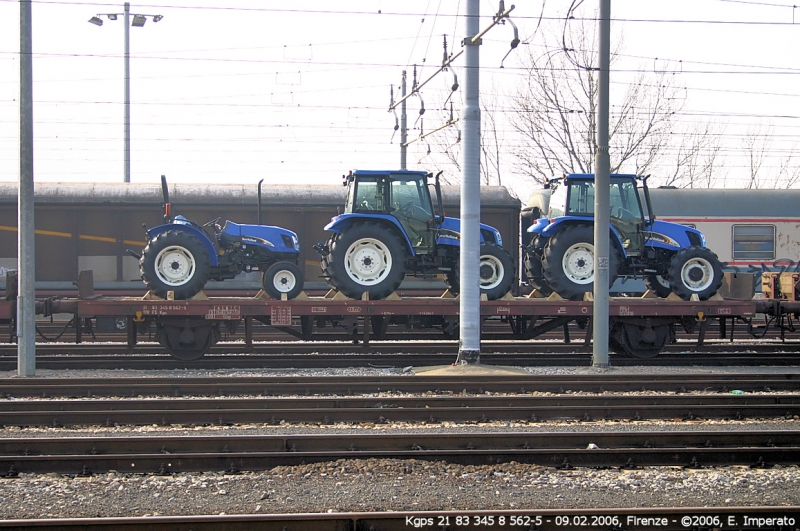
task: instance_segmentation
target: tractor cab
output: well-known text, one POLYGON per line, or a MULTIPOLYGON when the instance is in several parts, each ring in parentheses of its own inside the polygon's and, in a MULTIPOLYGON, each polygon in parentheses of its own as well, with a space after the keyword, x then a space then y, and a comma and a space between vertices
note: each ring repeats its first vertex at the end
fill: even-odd
MULTIPOLYGON (((637 175, 611 175, 610 180, 610 222, 619 234, 621 242, 628 256, 640 256, 645 246, 643 233, 645 221, 637 184, 637 175)), ((555 187, 550 199, 550 219, 564 216, 585 217, 594 217, 595 191, 594 175, 586 175, 572 174, 562 184, 555 187)), ((646 184, 643 188, 646 194, 646 184)))
POLYGON ((427 254, 433 249, 435 241, 435 218, 427 181, 428 173, 404 171, 396 172, 370 172, 360 171, 357 180, 353 174, 349 175, 346 183, 348 187, 345 209, 346 214, 356 213, 373 215, 382 214, 394 217, 404 229, 416 254, 427 254))

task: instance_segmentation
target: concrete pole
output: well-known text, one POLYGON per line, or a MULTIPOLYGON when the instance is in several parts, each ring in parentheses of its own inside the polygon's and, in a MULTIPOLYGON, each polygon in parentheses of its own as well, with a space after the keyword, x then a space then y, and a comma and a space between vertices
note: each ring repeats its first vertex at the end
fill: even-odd
POLYGON ((480 39, 473 44, 472 39, 479 34, 480 0, 468 0, 466 14, 466 30, 463 44, 466 50, 465 57, 465 105, 462 112, 464 123, 463 170, 460 200, 461 234, 460 247, 460 338, 457 362, 480 363, 480 299, 479 276, 480 170, 480 135, 481 119, 479 101, 479 53, 480 39))
POLYGON ((406 95, 407 89, 407 73, 404 69, 402 73, 401 92, 402 103, 401 104, 400 129, 400 137, 401 153, 400 170, 407 170, 407 135, 408 137, 407 120, 406 95))
POLYGON ((18 376, 29 377, 35 376, 35 350, 36 346, 35 313, 34 200, 33 147, 32 49, 32 19, 31 0, 20 0, 20 166, 18 204, 18 274, 17 316, 18 376))
POLYGON ((594 268, 595 274, 593 312, 593 366, 598 367, 609 367, 608 341, 609 335, 609 293, 610 207, 610 197, 609 118, 609 81, 610 59, 610 0, 600 0, 599 27, 599 73, 597 127, 597 147, 595 161, 595 220, 594 233, 595 249, 594 268))
POLYGON ((130 4, 126 2, 124 5, 124 182, 130 182, 131 163, 130 160, 130 39, 129 35, 130 31, 130 4))

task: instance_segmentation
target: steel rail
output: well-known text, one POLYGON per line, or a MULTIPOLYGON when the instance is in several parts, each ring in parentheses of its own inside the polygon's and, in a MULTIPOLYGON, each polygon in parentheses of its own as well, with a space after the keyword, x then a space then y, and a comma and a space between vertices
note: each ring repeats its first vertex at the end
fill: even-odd
POLYGON ((111 470, 143 473, 166 474, 197 471, 225 471, 232 473, 248 470, 263 470, 278 466, 293 466, 306 463, 371 458, 433 460, 475 465, 494 465, 509 461, 561 468, 607 466, 629 468, 644 466, 672 466, 695 467, 739 465, 761 467, 796 464, 800 459, 800 447, 797 430, 731 431, 574 432, 466 433, 342 434, 251 436, 212 435, 207 436, 75 437, 0 439, 0 472, 9 478, 24 473, 57 473, 90 475, 111 470))
POLYGON ((270 376, 205 377, 65 378, 0 378, 0 397, 10 398, 31 397, 51 398, 55 397, 220 396, 252 395, 257 396, 295 395, 308 396, 360 395, 371 393, 457 393, 466 394, 505 393, 631 392, 635 391, 684 392, 695 391, 726 392, 739 390, 745 392, 780 392, 800 391, 800 373, 782 372, 773 374, 634 374, 445 376, 371 376, 297 376, 275 377, 270 376))
POLYGON ((661 419, 676 420, 774 418, 791 418, 800 415, 800 395, 690 395, 668 396, 640 395, 570 396, 483 396, 331 398, 276 398, 117 400, 24 400, 0 401, 0 426, 66 426, 83 425, 104 426, 127 425, 233 425, 247 423, 263 423, 273 425, 288 423, 339 423, 440 422, 543 421, 644 420, 661 419))
POLYGON ((51 531, 82 531, 88 529, 100 531, 125 529, 131 531, 142 530, 182 531, 189 529, 196 531, 271 531, 307 529, 318 531, 408 531, 412 529, 447 529, 453 531, 465 531, 490 529, 500 531, 562 531, 566 529, 624 529, 632 531, 677 531, 713 529, 791 529, 800 519, 800 506, 738 506, 734 507, 697 507, 541 509, 387 512, 363 513, 308 513, 240 515, 166 516, 149 517, 16 520, 0 520, 0 528, 9 531, 44 529, 51 531))

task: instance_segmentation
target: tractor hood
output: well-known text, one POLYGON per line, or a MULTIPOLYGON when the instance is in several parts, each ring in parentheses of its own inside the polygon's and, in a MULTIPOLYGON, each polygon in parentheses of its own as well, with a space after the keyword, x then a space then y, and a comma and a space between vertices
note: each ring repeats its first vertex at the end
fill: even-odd
POLYGON ((240 240, 243 244, 260 245, 266 247, 275 252, 300 252, 299 240, 296 233, 279 227, 261 225, 239 224, 227 220, 221 233, 229 239, 240 240))
MULTIPOLYGON (((438 242, 446 244, 454 244, 452 240, 460 241, 460 218, 444 217, 439 227, 438 242)), ((499 231, 493 227, 486 224, 480 223, 480 242, 490 242, 502 247, 502 237, 499 231)))
POLYGON ((644 235, 648 241, 648 245, 667 248, 677 249, 694 246, 706 247, 706 240, 701 231, 688 226, 677 223, 655 220, 650 224, 645 226, 644 235))

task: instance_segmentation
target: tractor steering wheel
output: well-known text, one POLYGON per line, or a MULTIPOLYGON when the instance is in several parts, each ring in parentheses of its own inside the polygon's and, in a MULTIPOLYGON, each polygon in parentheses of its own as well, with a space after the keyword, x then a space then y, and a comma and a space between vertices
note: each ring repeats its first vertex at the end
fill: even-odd
POLYGON ((208 222, 203 225, 204 227, 208 226, 212 226, 215 230, 217 232, 221 232, 222 229, 218 223, 221 218, 222 217, 218 217, 208 222))

